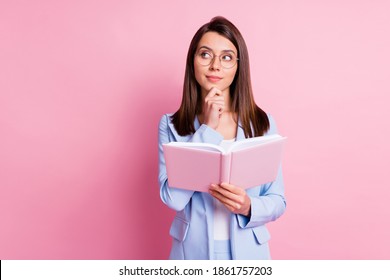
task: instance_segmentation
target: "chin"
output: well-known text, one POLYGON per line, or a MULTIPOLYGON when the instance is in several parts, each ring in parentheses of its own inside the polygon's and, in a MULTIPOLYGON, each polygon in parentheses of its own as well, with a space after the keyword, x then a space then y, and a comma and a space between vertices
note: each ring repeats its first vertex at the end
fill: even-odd
POLYGON ((209 83, 204 87, 202 88, 207 89, 208 93, 212 88, 215 88, 213 87, 220 89, 218 90, 225 91, 228 87, 229 89, 229 86, 223 85, 221 85, 217 83, 209 83))

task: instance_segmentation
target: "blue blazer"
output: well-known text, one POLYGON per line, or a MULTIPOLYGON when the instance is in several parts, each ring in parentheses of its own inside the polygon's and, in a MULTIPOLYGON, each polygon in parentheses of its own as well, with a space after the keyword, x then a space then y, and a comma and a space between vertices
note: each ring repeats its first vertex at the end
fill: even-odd
MULTIPOLYGON (((223 138, 221 134, 204 124, 201 125, 196 117, 194 123, 196 132, 191 135, 179 136, 170 119, 171 114, 166 114, 161 119, 159 125, 159 139, 158 143, 159 155, 159 173, 160 197, 167 206, 177 211, 171 226, 170 231, 173 241, 169 259, 213 259, 214 255, 213 220, 213 197, 207 193, 171 188, 167 176, 162 144, 175 141, 180 142, 198 142, 211 143, 219 145, 223 138)), ((278 218, 284 213, 286 205, 284 194, 284 185, 280 167, 276 181, 248 189, 247 193, 251 201, 251 216, 247 217, 239 214, 231 214, 230 229, 230 239, 232 259, 271 259, 268 244, 270 236, 265 224, 278 218)), ((267 134, 273 134, 277 133, 276 125, 272 117, 268 115, 270 122, 270 128, 267 134)), ((239 122, 236 139, 238 140, 246 138, 239 122)))

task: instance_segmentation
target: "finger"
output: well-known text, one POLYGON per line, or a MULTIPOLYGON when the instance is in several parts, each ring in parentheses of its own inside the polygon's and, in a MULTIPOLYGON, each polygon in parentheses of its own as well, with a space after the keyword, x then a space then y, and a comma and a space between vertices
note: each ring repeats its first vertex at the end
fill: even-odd
POLYGON ((225 108, 224 104, 220 103, 212 103, 209 105, 211 110, 214 111, 223 112, 224 108, 225 108))
POLYGON ((217 109, 222 108, 222 110, 225 106, 225 104, 220 102, 214 102, 210 104, 211 107, 215 109, 217 109))
POLYGON ((248 205, 248 203, 245 203, 245 199, 243 196, 243 202, 241 203, 239 203, 229 199, 217 192, 214 192, 213 196, 219 201, 230 211, 236 214, 242 214, 246 216, 250 213, 250 200, 248 205))
POLYGON ((236 186, 225 182, 224 182, 219 185, 222 189, 224 189, 230 192, 235 194, 240 195, 244 194, 246 192, 241 188, 236 186))
MULTIPOLYGON (((221 187, 221 185, 212 185, 210 188, 210 190, 215 192, 220 195, 236 203, 242 203, 244 202, 244 198, 243 194, 238 195, 238 194, 231 192, 231 191, 221 187)), ((220 197, 219 195, 218 197, 220 197)))
POLYGON ((214 95, 220 96, 222 95, 222 91, 215 87, 212 87, 206 97, 207 99, 207 97, 211 97, 216 96, 214 95))
POLYGON ((214 96, 215 96, 218 91, 217 88, 213 87, 213 89, 212 87, 206 96, 206 98, 210 98, 214 96))
POLYGON ((216 199, 227 208, 230 212, 234 212, 234 213, 236 212, 238 208, 236 207, 239 205, 233 205, 231 201, 227 201, 223 200, 223 197, 222 199, 217 197, 213 197, 216 199))
POLYGON ((213 184, 210 187, 210 193, 217 199, 222 203, 231 211, 239 214, 248 215, 250 210, 250 203, 251 205, 250 199, 244 190, 238 187, 231 184, 223 183, 219 185, 213 184), (230 191, 236 191, 240 194, 236 194, 230 191))
POLYGON ((214 96, 212 97, 206 97, 204 101, 206 102, 204 103, 215 102, 223 102, 225 101, 223 96, 214 96))
POLYGON ((211 190, 213 196, 214 196, 223 202, 230 205, 234 207, 237 207, 237 205, 240 201, 240 199, 235 195, 224 190, 219 189, 217 190, 211 190))
POLYGON ((215 87, 213 87, 214 91, 215 91, 215 95, 218 96, 222 96, 222 91, 219 89, 215 87))
POLYGON ((209 106, 213 104, 217 104, 222 106, 226 105, 225 104, 224 100, 210 100, 206 102, 206 105, 210 105, 209 106))
POLYGON ((231 211, 236 211, 236 210, 241 208, 241 205, 238 203, 226 197, 220 193, 216 191, 210 190, 209 189, 209 193, 223 204, 231 211))

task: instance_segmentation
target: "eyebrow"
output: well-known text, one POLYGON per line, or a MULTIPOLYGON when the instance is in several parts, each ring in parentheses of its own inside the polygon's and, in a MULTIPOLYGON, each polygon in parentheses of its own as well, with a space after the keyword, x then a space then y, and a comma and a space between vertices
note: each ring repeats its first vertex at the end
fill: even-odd
MULTIPOLYGON (((207 49, 211 51, 213 51, 213 49, 207 46, 202 46, 198 48, 200 49, 199 50, 203 48, 207 49)), ((220 52, 231 52, 235 54, 236 53, 232 50, 228 49, 227 50, 223 50, 220 52)))

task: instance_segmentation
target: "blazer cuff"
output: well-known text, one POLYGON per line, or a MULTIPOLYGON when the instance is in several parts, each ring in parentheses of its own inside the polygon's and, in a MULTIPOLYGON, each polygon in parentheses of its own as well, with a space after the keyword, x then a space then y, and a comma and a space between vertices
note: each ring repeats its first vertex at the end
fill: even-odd
POLYGON ((245 228, 248 224, 250 220, 250 218, 246 216, 240 214, 236 214, 237 218, 238 224, 240 228, 245 228))
POLYGON ((249 197, 251 201, 251 212, 249 216, 245 216, 240 214, 237 214, 237 218, 239 227, 242 228, 247 228, 251 227, 258 226, 256 219, 256 212, 258 211, 256 208, 256 204, 254 200, 250 195, 249 197))

